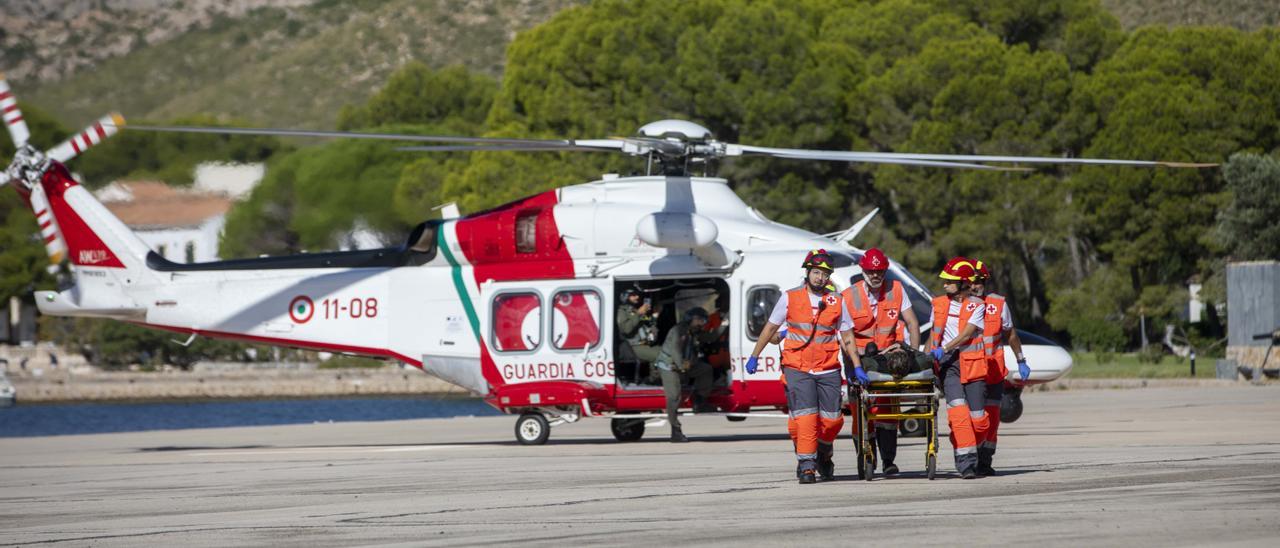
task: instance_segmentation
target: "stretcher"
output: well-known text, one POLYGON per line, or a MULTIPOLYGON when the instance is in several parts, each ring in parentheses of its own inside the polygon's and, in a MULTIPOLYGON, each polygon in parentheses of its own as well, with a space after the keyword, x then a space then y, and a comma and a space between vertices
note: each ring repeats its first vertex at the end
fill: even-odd
POLYGON ((871 422, 878 420, 896 420, 917 419, 924 425, 926 442, 925 453, 925 468, 927 478, 931 480, 935 478, 938 442, 936 421, 942 394, 935 384, 934 373, 928 369, 897 379, 885 373, 871 371, 867 372, 870 382, 867 386, 851 385, 848 406, 854 421, 853 440, 857 453, 859 478, 870 481, 874 475, 877 459, 871 422))

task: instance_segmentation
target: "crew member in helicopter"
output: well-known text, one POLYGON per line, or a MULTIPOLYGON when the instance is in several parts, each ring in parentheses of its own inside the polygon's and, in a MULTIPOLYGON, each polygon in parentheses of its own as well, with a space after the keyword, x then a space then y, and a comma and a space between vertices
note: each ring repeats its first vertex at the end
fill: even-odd
POLYGON ((747 374, 754 374, 758 367, 758 356, 785 322, 787 328, 782 350, 783 374, 785 378, 789 412, 796 429, 795 450, 800 472, 799 483, 812 484, 820 477, 824 480, 834 479, 833 444, 843 426, 840 365, 839 357, 842 348, 854 356, 856 382, 867 382, 867 377, 860 367, 852 334, 852 322, 839 294, 828 285, 833 268, 831 255, 822 249, 809 252, 802 264, 805 274, 805 283, 786 292, 775 306, 746 364, 747 374))
POLYGON ((637 372, 642 363, 652 364, 657 358, 660 350, 657 341, 656 311, 648 299, 643 299, 639 290, 633 286, 623 290, 615 318, 623 342, 620 346, 618 358, 622 361, 636 361, 637 372))
POLYGON ((668 330, 654 364, 661 378, 665 397, 667 417, 671 427, 671 442, 676 443, 688 442, 678 418, 679 403, 683 400, 682 388, 687 381, 693 385, 692 403, 694 412, 707 412, 716 410, 709 402, 714 372, 699 350, 711 333, 704 330, 709 317, 705 309, 696 306, 684 312, 684 319, 668 330))

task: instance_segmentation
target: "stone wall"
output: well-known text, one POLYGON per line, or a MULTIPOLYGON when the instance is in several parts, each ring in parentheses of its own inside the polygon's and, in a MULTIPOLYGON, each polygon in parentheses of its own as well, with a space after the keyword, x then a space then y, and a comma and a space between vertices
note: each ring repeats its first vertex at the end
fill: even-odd
POLYGON ((80 368, 73 370, 64 369, 45 371, 39 375, 23 372, 10 373, 9 378, 17 390, 18 402, 81 402, 135 400, 296 398, 444 394, 467 395, 466 391, 414 369, 387 368, 373 369, 268 370, 261 369, 232 371, 102 372, 80 368))

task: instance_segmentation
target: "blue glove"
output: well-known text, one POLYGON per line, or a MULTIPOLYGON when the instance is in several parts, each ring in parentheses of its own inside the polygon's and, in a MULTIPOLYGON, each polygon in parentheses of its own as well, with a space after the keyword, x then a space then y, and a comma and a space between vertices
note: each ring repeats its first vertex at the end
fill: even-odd
POLYGON ((756 374, 758 367, 758 357, 753 356, 748 359, 745 367, 748 374, 756 374))
POLYGON ((1020 379, 1025 382, 1030 376, 1031 371, 1025 359, 1017 361, 1020 379))
POLYGON ((936 362, 941 362, 945 353, 941 347, 936 347, 931 350, 930 354, 936 362))
POLYGON ((787 336, 787 331, 786 329, 782 329, 777 332, 777 336, 781 339, 779 340, 785 341, 787 336))
POLYGON ((854 374, 857 383, 863 386, 867 386, 870 382, 869 378, 861 367, 854 368, 854 374))

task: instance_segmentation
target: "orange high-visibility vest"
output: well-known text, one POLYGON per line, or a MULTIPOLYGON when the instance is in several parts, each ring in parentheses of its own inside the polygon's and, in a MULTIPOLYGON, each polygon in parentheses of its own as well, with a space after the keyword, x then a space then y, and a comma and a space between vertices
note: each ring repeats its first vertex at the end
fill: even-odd
POLYGON ((840 351, 839 326, 842 315, 842 300, 839 294, 828 291, 820 297, 820 309, 814 314, 807 287, 801 286, 788 291, 786 296, 788 300, 786 324, 787 332, 781 356, 783 366, 793 368, 805 372, 830 370, 838 368, 840 351))
POLYGON ((1003 350, 1004 342, 1003 337, 1002 318, 1006 303, 1005 297, 995 294, 988 294, 984 299, 986 310, 986 315, 984 319, 983 342, 989 359, 988 367, 999 372, 999 378, 1007 378, 1008 371, 1003 350))
POLYGON ((897 327, 902 300, 904 296, 901 283, 895 280, 879 301, 874 315, 867 296, 869 290, 863 281, 859 281, 843 292, 842 296, 853 323, 854 339, 857 347, 861 352, 868 343, 874 341, 878 349, 883 349, 900 340, 897 327))
MULTIPOLYGON (((962 384, 986 378, 988 350, 983 345, 981 332, 958 344, 958 362, 962 384)), ((933 299, 932 339, 934 348, 942 346, 946 323, 949 315, 951 300, 944 294, 933 299)), ((961 304, 957 327, 957 332, 963 332, 970 318, 974 312, 985 305, 981 299, 970 296, 961 304)))

